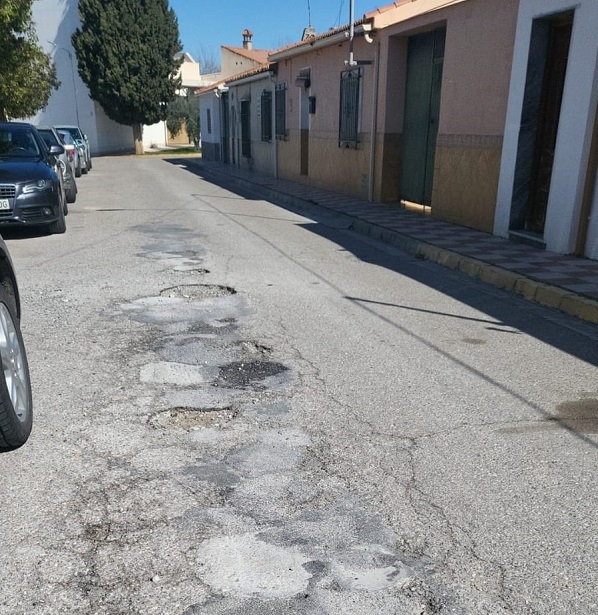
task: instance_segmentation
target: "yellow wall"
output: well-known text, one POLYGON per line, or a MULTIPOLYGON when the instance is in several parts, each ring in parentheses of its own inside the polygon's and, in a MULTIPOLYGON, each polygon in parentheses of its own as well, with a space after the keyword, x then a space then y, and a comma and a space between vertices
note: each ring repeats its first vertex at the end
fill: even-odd
POLYGON ((437 143, 432 201, 432 214, 435 218, 491 233, 493 229, 502 147, 502 138, 493 136, 453 135, 439 135, 437 143))

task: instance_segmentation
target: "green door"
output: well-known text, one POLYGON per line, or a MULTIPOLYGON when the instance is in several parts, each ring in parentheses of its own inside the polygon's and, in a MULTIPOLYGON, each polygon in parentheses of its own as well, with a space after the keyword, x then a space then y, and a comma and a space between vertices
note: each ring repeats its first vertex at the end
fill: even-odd
POLYGON ((400 198, 422 204, 430 204, 432 196, 434 161, 440 109, 440 99, 446 28, 441 28, 430 32, 409 38, 406 91, 402 150, 403 160, 400 187, 400 198))

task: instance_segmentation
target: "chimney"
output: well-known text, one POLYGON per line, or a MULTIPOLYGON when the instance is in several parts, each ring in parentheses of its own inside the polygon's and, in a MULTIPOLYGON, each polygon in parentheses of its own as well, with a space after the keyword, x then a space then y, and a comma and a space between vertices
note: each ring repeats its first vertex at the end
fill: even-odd
POLYGON ((243 48, 248 50, 252 50, 252 40, 253 34, 250 30, 246 29, 245 29, 242 34, 243 34, 243 48))

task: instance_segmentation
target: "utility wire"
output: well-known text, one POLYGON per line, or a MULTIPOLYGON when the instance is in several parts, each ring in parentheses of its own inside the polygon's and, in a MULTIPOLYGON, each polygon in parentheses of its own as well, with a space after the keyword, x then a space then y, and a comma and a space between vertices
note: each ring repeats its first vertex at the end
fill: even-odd
POLYGON ((338 15, 336 21, 333 25, 333 27, 339 27, 341 24, 341 16, 344 6, 344 0, 340 0, 340 3, 338 15))

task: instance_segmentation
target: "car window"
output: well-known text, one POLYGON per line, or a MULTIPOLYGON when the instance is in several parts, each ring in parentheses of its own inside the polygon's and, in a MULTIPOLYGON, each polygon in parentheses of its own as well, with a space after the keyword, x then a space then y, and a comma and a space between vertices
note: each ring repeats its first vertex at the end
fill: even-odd
POLYGON ((70 133, 65 131, 59 131, 59 134, 65 144, 73 145, 74 141, 70 133))
POLYGON ((48 148, 54 145, 60 145, 53 131, 49 130, 38 129, 39 134, 41 135, 48 148))
POLYGON ((5 127, 0 130, 0 155, 7 157, 37 157, 41 154, 38 144, 30 130, 24 127, 5 127))
POLYGON ((80 131, 77 127, 61 127, 61 130, 69 132, 73 139, 83 139, 83 137, 80 131))

